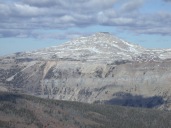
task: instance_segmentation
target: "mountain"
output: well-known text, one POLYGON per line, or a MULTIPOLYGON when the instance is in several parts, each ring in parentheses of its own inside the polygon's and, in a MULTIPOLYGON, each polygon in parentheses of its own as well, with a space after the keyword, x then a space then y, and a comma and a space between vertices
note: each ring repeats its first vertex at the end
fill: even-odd
POLYGON ((8 91, 24 93, 40 97, 54 99, 84 102, 88 103, 113 104, 128 106, 154 108, 170 110, 171 108, 171 54, 171 49, 147 49, 120 39, 108 33, 98 33, 91 36, 79 38, 65 43, 59 46, 55 46, 31 52, 27 52, 17 53, 10 56, 5 56, 0 58, 0 89, 4 91, 8 91))
POLYGON ((9 93, 0 93, 0 127, 3 128, 62 128, 119 128, 126 128, 124 127, 131 128, 169 128, 171 125, 171 112, 167 112, 158 110, 146 109, 142 109, 126 107, 117 106, 103 105, 89 104, 74 102, 43 99, 31 96, 9 93))
POLYGON ((55 46, 48 48, 31 52, 21 53, 16 54, 15 57, 18 59, 28 58, 32 59, 53 60, 67 60, 79 61, 94 62, 113 63, 114 61, 123 60, 138 61, 142 61, 146 60, 148 61, 152 60, 165 59, 171 58, 171 49, 166 49, 160 50, 156 49, 150 50, 151 49, 146 49, 138 45, 132 44, 116 37, 110 34, 111 33, 98 33, 88 37, 81 37, 77 39, 67 42, 64 44, 59 46, 55 46))

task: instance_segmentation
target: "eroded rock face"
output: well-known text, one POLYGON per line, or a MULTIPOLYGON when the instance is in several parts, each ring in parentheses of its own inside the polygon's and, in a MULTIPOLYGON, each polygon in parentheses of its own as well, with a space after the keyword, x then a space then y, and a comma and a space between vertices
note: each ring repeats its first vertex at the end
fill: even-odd
MULTIPOLYGON (((171 76, 171 61, 142 63, 132 62, 124 64, 116 65, 100 64, 75 61, 69 62, 71 61, 31 61, 33 62, 21 63, 16 63, 18 70, 9 70, 12 69, 11 65, 2 70, 7 71, 7 74, 1 74, 1 83, 7 88, 12 91, 16 91, 34 95, 46 98, 51 98, 55 99, 76 101, 92 103, 104 103, 119 104, 123 105, 147 107, 151 105, 153 107, 161 107, 166 109, 170 109, 170 100, 171 92, 170 88, 171 76), (4 83, 4 78, 6 80, 4 83)), ((5 66, 1 66, 1 69, 5 66)), ((15 67, 15 63, 13 66, 15 67)))
POLYGON ((98 35, 86 38, 81 38, 77 40, 59 47, 60 48, 55 47, 30 53, 19 53, 15 55, 1 58, 0 65, 0 90, 16 91, 21 93, 25 93, 45 98, 51 98, 55 99, 76 101, 92 103, 105 103, 123 105, 127 106, 148 107, 153 108, 153 107, 170 110, 171 108, 171 66, 171 60, 169 60, 169 50, 155 50, 151 51, 135 45, 126 42, 107 35, 102 34, 102 36, 98 35), (107 39, 107 44, 104 48, 97 45, 96 49, 92 48, 90 41, 97 41, 93 44, 93 48, 97 42, 103 42, 107 39), (86 57, 81 50, 84 49, 88 50, 86 57), (83 42, 83 45, 77 44, 77 42, 83 42), (74 50, 77 55, 79 54, 79 56, 74 55, 74 50), (92 54, 88 54, 92 50, 92 54), (89 42, 87 45, 85 41, 89 42), (160 55, 164 53, 162 57, 160 55))

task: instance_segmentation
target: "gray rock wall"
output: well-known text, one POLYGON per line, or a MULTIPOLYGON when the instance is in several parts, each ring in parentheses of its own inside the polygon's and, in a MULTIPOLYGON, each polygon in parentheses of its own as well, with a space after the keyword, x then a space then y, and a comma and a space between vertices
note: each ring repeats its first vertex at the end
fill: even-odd
MULTIPOLYGON (((110 100, 117 101, 122 99, 122 103, 127 105, 130 100, 130 96, 132 105, 133 106, 147 106, 143 104, 149 104, 152 106, 157 107, 163 109, 170 109, 171 83, 171 72, 170 61, 158 62, 146 62, 140 63, 136 62, 132 62, 116 65, 112 65, 101 63, 102 64, 97 63, 74 61, 31 61, 27 62, 17 62, 13 64, 13 69, 11 65, 6 65, 5 70, 2 64, 0 68, 4 72, 1 72, 1 83, 10 90, 34 95, 46 98, 50 98, 64 100, 68 100, 85 102, 92 103, 105 103, 110 100), (134 105, 133 101, 139 100, 138 99, 143 101, 142 102, 134 105), (126 99, 129 99, 129 100, 123 100, 126 94, 126 99), (141 98, 136 99, 136 96, 140 96, 141 98), (160 97, 156 101, 156 96, 160 97), (144 98, 149 100, 143 100, 143 97, 144 98), (18 68, 15 70, 14 70, 16 66, 18 68), (148 102, 154 103, 152 105, 148 102)), ((119 103, 117 102, 111 102, 114 103, 119 103)))

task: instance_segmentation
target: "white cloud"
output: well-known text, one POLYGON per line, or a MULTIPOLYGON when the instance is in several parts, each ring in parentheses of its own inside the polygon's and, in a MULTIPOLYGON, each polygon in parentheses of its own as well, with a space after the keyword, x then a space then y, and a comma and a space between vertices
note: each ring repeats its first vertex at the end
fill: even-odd
MULTIPOLYGON (((140 33, 161 34, 171 35, 171 31, 167 29, 171 26, 170 20, 171 22, 171 12, 163 12, 150 14, 146 13, 146 14, 136 10, 138 10, 145 4, 146 0, 133 0, 129 1, 125 0, 40 0, 42 1, 34 0, 8 0, 8 2, 0 2, 0 36, 3 37, 30 37, 28 36, 35 37, 40 37, 40 34, 34 32, 35 30, 40 29, 65 29, 73 27, 84 27, 94 25, 114 26, 120 30, 126 31, 131 31, 136 33, 140 33), (121 2, 121 4, 117 3, 121 2)), ((47 36, 50 38, 56 38, 56 36, 47 36)))
POLYGON ((121 8, 122 11, 127 12, 134 11, 138 9, 143 5, 145 1, 143 0, 131 0, 129 1, 124 3, 121 8))

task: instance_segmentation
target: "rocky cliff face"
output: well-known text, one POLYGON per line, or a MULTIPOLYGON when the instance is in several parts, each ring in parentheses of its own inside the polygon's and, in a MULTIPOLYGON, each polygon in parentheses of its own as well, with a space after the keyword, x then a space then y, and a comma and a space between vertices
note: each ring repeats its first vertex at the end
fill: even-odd
POLYGON ((6 57, 2 57, 0 61, 0 89, 3 90, 15 91, 35 95, 40 97, 84 102, 93 103, 100 103, 117 104, 127 106, 131 106, 166 109, 171 110, 171 66, 171 49, 159 50, 150 50, 127 42, 112 36, 112 35, 104 33, 99 33, 94 35, 73 40, 62 45, 31 52, 19 53, 6 57))

